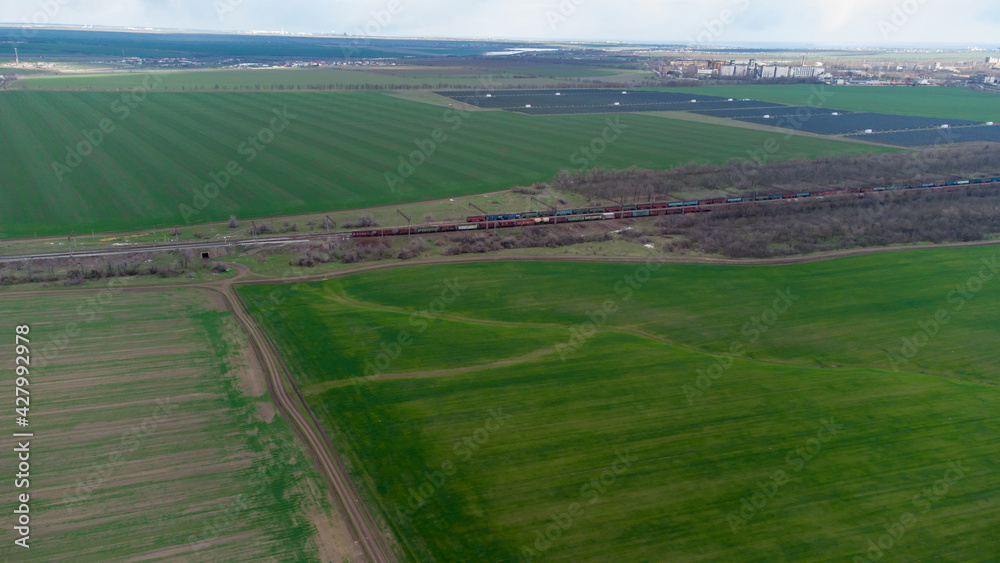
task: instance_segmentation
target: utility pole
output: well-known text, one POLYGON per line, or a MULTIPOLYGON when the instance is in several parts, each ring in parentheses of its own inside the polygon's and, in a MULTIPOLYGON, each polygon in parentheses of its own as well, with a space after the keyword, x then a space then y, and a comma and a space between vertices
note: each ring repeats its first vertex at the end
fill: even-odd
MULTIPOLYGON (((469 206, 481 212, 484 216, 484 221, 486 216, 490 214, 478 206, 471 202, 469 202, 469 206)), ((498 221, 494 223, 494 229, 498 228, 498 221)))
POLYGON ((537 199, 533 196, 530 197, 531 200, 539 203, 543 206, 547 207, 554 212, 558 211, 557 210, 557 207, 552 206, 537 199))
POLYGON ((411 218, 407 215, 397 209, 396 213, 401 216, 405 219, 407 220, 407 226, 410 226, 411 222, 411 218))
MULTIPOLYGON (((409 232, 409 228, 411 224, 411 220, 409 216, 397 209, 396 213, 401 216, 407 220, 407 224, 408 230, 409 232)), ((410 234, 408 231, 407 235, 408 237, 410 234)))

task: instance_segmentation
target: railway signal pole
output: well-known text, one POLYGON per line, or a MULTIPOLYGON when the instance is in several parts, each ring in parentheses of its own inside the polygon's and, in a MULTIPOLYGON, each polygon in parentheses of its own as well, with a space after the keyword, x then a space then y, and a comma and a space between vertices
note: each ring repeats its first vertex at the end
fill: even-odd
MULTIPOLYGON (((407 220, 407 224, 408 230, 409 231, 409 228, 411 224, 411 220, 409 216, 397 209, 396 213, 401 216, 407 220)), ((408 236, 409 236, 409 232, 408 232, 408 236)))
MULTIPOLYGON (((469 206, 481 212, 484 216, 484 221, 486 216, 490 214, 478 206, 471 202, 469 202, 469 206)), ((495 229, 496 229, 498 224, 497 220, 495 223, 494 221, 495 229)))
POLYGON ((530 200, 537 202, 541 205, 547 207, 554 212, 557 212, 557 208, 555 207, 538 200, 533 196, 531 196, 530 200))

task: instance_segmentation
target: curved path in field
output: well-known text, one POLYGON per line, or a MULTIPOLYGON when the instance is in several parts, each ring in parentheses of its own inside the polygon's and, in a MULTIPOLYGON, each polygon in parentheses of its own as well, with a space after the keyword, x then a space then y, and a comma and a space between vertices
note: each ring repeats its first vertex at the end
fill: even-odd
MULTIPOLYGON (((338 456, 329 438, 321 429, 317 419, 294 384, 268 338, 250 314, 232 287, 239 280, 252 274, 247 266, 240 264, 231 264, 239 273, 231 278, 214 282, 194 284, 173 284, 129 287, 121 286, 115 288, 127 292, 156 291, 167 289, 199 288, 220 294, 229 310, 242 328, 264 372, 268 391, 280 413, 285 417, 313 460, 315 466, 323 477, 344 520, 355 543, 352 558, 356 556, 375 563, 390 563, 396 560, 384 534, 379 529, 350 479, 345 466, 338 456)), ((95 293, 101 288, 67 288, 19 292, 0 292, 0 298, 60 292, 65 293, 95 293)))
POLYGON ((394 560, 392 553, 368 509, 351 481, 346 468, 337 454, 328 436, 320 428, 318 420, 296 386, 270 341, 248 311, 232 285, 244 276, 250 274, 248 267, 237 264, 238 275, 227 280, 200 286, 222 294, 229 310, 243 328, 260 363, 264 368, 268 390, 276 406, 292 427, 307 448, 317 467, 335 496, 336 503, 350 525, 350 531, 355 543, 355 547, 363 552, 367 560, 379 563, 387 563, 394 560))
MULTIPOLYGON (((343 271, 289 278, 275 277, 252 273, 245 264, 226 263, 238 271, 237 276, 215 282, 196 284, 174 284, 151 286, 121 287, 125 291, 153 291, 171 288, 197 287, 216 292, 223 296, 227 307, 240 324, 266 373, 267 386, 276 406, 289 422, 307 449, 333 493, 339 509, 348 523, 357 548, 367 560, 382 563, 396 560, 385 534, 381 532, 350 478, 343 462, 288 372, 283 362, 270 341, 233 288, 236 284, 272 284, 320 281, 388 268, 412 266, 486 262, 521 261, 636 263, 709 264, 751 266, 776 266, 814 262, 861 255, 912 250, 1000 245, 999 240, 949 244, 855 249, 805 256, 744 260, 697 257, 649 257, 525 256, 467 256, 375 264, 343 271)), ((0 292, 0 296, 34 295, 50 292, 95 292, 98 288, 68 288, 17 292, 0 292)), ((397 374, 391 378, 414 376, 419 374, 397 374)))

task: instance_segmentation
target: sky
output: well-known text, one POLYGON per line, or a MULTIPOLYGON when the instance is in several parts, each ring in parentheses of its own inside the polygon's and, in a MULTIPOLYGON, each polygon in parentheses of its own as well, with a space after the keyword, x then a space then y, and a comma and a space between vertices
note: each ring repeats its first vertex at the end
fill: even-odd
POLYGON ((902 46, 941 43, 964 46, 995 46, 1000 44, 1000 2, 993 0, 377 0, 0 0, 0 22, 119 26, 232 31, 266 30, 404 37, 457 37, 553 40, 587 40, 730 45, 752 43, 782 43, 804 45, 889 45, 902 46))

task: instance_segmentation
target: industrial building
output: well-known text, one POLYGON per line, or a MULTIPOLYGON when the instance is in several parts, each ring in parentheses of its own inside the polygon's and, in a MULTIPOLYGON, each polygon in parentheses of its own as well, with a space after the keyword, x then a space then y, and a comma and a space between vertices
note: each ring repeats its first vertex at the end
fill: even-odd
POLYGON ((823 66, 803 66, 763 65, 754 60, 744 61, 732 61, 728 64, 721 64, 718 70, 720 78, 747 79, 803 78, 818 78, 826 72, 823 66))

